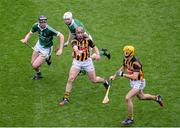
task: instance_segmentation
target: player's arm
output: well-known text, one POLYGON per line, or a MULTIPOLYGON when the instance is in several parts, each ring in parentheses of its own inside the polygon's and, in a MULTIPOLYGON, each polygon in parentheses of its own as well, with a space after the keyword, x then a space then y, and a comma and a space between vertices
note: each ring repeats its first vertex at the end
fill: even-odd
POLYGON ((72 45, 73 51, 74 51, 76 55, 81 55, 81 51, 79 50, 77 45, 77 41, 73 40, 72 41, 72 45))
POLYGON ((100 59, 100 55, 98 47, 94 44, 92 40, 88 39, 89 45, 92 49, 93 48, 94 51, 96 56, 95 55, 95 60, 99 60, 100 59))
POLYGON ((57 36, 59 36, 60 43, 59 47, 60 45, 58 52, 57 50, 56 55, 58 55, 58 56, 62 54, 64 43, 64 35, 62 33, 58 32, 57 36))
POLYGON ((66 40, 65 44, 68 44, 72 38, 72 35, 70 31, 69 32, 69 33, 67 41, 66 40))
POLYGON ((134 80, 137 80, 139 75, 140 67, 138 65, 134 64, 133 65, 134 70, 133 74, 123 74, 123 78, 124 77, 134 80))
POLYGON ((81 55, 81 53, 78 49, 78 47, 79 46, 75 45, 74 44, 73 49, 76 54, 77 55, 81 55))
POLYGON ((33 24, 33 25, 31 29, 26 35, 23 39, 21 39, 22 44, 23 43, 27 43, 30 38, 31 37, 33 33, 38 31, 38 23, 37 23, 33 24))
POLYGON ((124 73, 125 67, 126 66, 122 66, 118 69, 120 70, 117 70, 115 74, 111 76, 110 75, 110 80, 114 80, 118 77, 122 77, 124 73))
POLYGON ((94 46, 94 51, 96 54, 96 60, 99 60, 100 59, 100 55, 99 50, 97 46, 94 46))
POLYGON ((23 39, 21 39, 22 44, 23 43, 27 43, 29 39, 32 35, 33 34, 30 30, 30 33, 29 31, 23 39))

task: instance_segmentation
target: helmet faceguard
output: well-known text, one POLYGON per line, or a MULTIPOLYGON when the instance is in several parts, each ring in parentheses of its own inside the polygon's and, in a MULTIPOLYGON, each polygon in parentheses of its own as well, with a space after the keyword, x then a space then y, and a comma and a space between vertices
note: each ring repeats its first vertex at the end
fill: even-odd
POLYGON ((41 15, 41 17, 40 15, 38 19, 39 23, 47 23, 47 19, 44 15, 41 15))

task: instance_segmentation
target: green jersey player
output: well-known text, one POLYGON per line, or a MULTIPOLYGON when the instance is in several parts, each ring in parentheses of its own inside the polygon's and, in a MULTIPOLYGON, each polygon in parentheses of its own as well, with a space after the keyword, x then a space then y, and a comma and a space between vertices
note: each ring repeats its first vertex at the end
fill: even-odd
MULTIPOLYGON (((69 43, 70 42, 75 38, 76 34, 76 32, 75 32, 77 27, 83 27, 84 31, 84 36, 89 38, 89 39, 93 41, 92 37, 89 33, 85 28, 83 24, 78 20, 73 18, 72 13, 70 12, 66 12, 65 14, 64 12, 63 18, 65 23, 69 29, 69 35, 67 41, 65 42, 64 47, 67 47, 69 43)), ((103 47, 100 51, 100 56, 104 55, 109 59, 111 58, 110 54, 108 50, 104 48, 103 47)), ((98 60, 96 59, 96 55, 95 53, 91 55, 91 58, 94 60, 98 60)))
POLYGON ((49 65, 51 64, 51 60, 50 59, 53 46, 53 36, 58 36, 60 40, 60 47, 58 51, 57 50, 56 55, 60 56, 62 53, 64 42, 64 35, 61 33, 57 31, 51 27, 47 24, 47 18, 45 16, 41 15, 38 19, 38 22, 33 25, 29 33, 22 39, 21 40, 22 43, 27 44, 29 39, 32 35, 33 33, 37 32, 39 36, 39 38, 36 44, 33 49, 34 50, 32 54, 32 58, 31 63, 33 68, 36 72, 32 79, 35 80, 42 78, 42 75, 40 70, 40 66, 46 61, 48 64, 49 65))
POLYGON ((73 19, 72 14, 71 12, 66 12, 65 14, 64 12, 63 18, 65 23, 69 29, 69 34, 68 39, 65 43, 64 46, 66 46, 70 43, 68 42, 71 42, 74 37, 76 36, 76 32, 75 32, 77 27, 81 26, 82 27, 84 28, 85 32, 84 31, 85 36, 92 40, 92 39, 91 35, 87 31, 84 26, 79 20, 75 19, 73 19))

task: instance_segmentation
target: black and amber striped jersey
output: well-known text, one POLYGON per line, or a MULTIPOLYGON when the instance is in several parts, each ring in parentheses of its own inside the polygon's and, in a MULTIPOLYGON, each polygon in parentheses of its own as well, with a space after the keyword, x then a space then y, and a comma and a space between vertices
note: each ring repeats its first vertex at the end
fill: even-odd
POLYGON ((126 70, 127 70, 128 74, 130 74, 130 75, 134 73, 135 72, 139 72, 138 80, 142 80, 144 77, 144 75, 141 62, 140 62, 138 58, 137 60, 137 58, 133 56, 132 59, 129 60, 129 59, 124 58, 123 61, 123 65, 126 70))
POLYGON ((76 55, 76 53, 74 50, 74 55, 73 55, 75 59, 79 61, 83 61, 87 60, 90 56, 90 48, 94 48, 95 44, 88 38, 84 38, 82 41, 78 41, 77 38, 74 38, 72 41, 72 47, 76 46, 75 45, 79 48, 77 49, 82 53, 80 55, 76 55))

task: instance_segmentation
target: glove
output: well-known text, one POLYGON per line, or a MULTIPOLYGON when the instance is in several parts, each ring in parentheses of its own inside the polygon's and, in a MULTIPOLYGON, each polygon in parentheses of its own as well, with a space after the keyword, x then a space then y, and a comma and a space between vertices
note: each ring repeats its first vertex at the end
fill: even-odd
POLYGON ((119 69, 116 73, 117 76, 123 77, 124 72, 120 70, 119 69))

